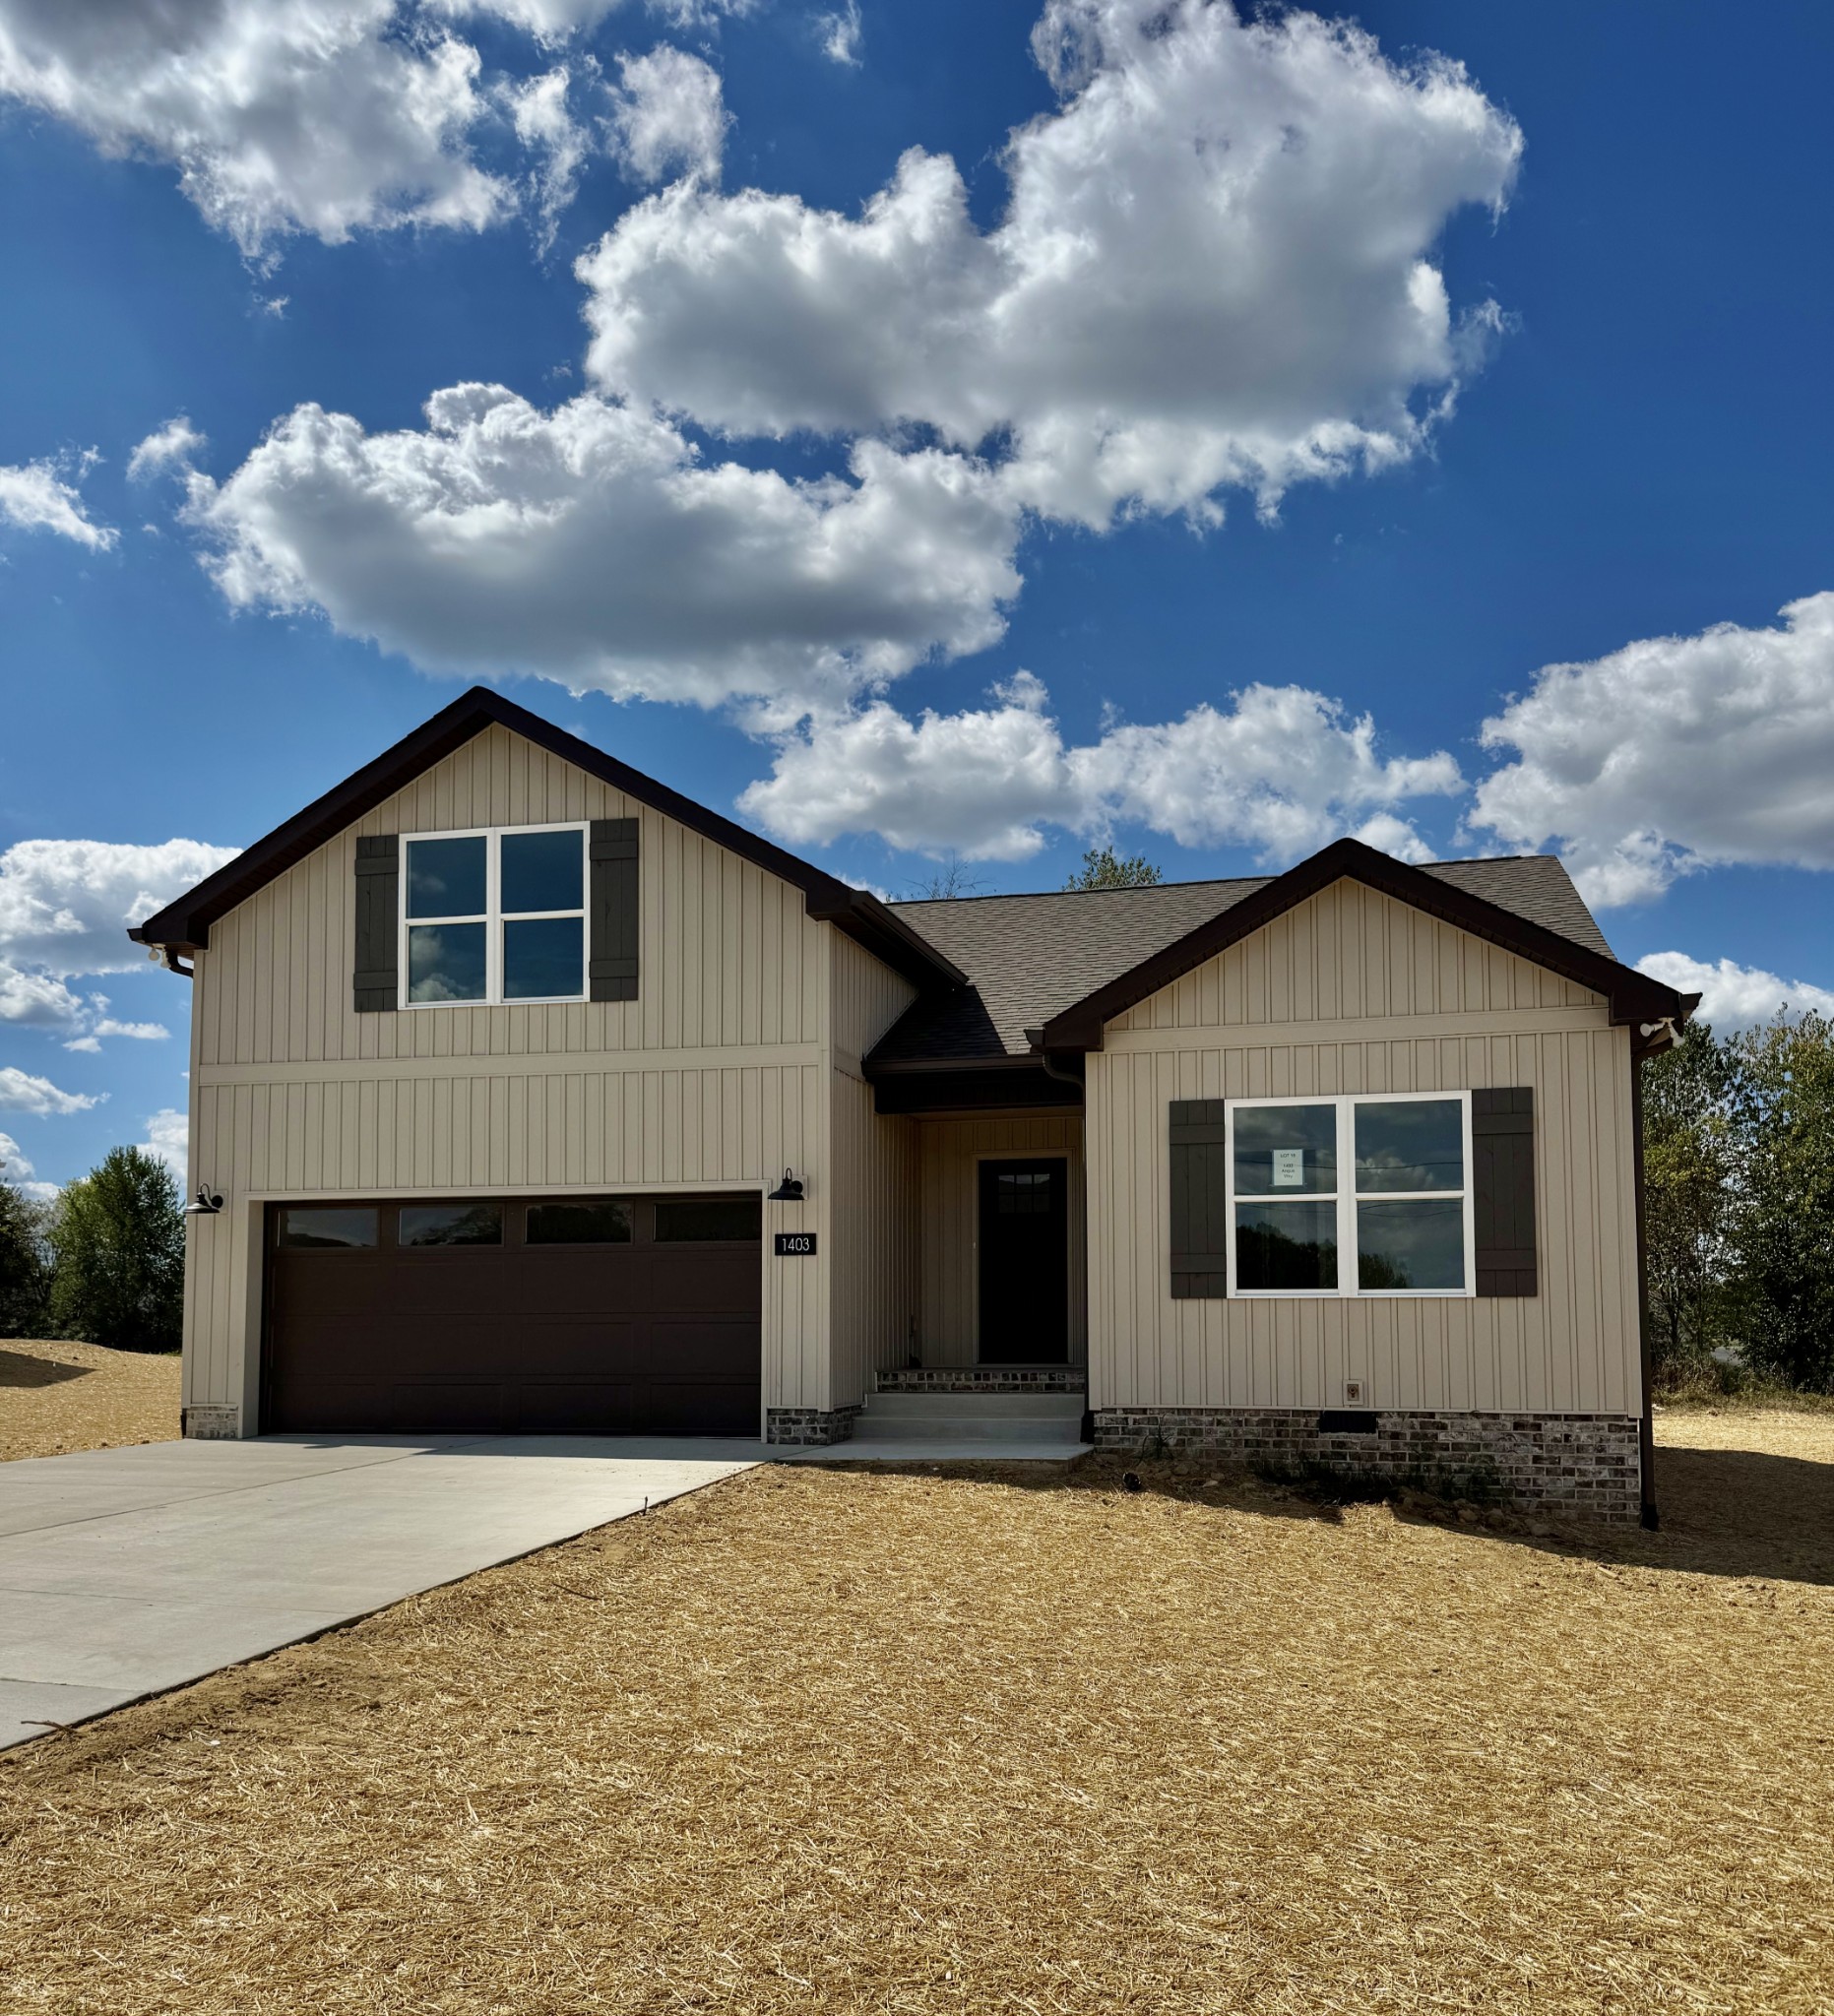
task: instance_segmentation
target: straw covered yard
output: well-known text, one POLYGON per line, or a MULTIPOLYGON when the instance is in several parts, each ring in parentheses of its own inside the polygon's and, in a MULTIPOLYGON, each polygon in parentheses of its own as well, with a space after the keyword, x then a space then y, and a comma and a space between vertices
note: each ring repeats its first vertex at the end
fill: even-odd
POLYGON ((72 1341, 43 1342, 9 1338, 0 1342, 0 1461, 168 1440, 180 1433, 180 1359, 178 1354, 139 1354, 72 1341))
POLYGON ((1834 1996, 1834 1417, 1665 1417, 1668 1530, 1599 1543, 1423 1508, 1325 1505, 1199 1473, 1145 1472, 1143 1491, 1119 1489, 1119 1467, 939 1474, 767 1468, 158 1701, 27 1747, 0 1765, 0 1979, 8 2011, 298 2016, 298 2012, 970 2012, 1827 2011, 1834 1996))

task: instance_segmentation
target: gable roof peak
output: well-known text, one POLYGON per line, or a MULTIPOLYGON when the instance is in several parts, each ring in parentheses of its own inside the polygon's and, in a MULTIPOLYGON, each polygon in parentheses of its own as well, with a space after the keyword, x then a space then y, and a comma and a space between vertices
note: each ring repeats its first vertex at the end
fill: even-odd
POLYGON ((551 723, 489 686, 474 684, 387 750, 257 842, 191 891, 128 931, 131 939, 178 954, 207 949, 211 924, 416 778, 492 725, 501 725, 802 891, 808 915, 833 923, 921 989, 960 985, 965 977, 957 967, 877 898, 807 862, 551 723))
MULTIPOLYGON (((1684 1024, 1697 1002, 1613 957, 1503 906, 1432 869, 1473 863, 1411 865, 1350 837, 1337 840, 1054 1016, 1042 1028, 1041 1049, 1073 1051, 1101 1049, 1107 1023, 1210 958, 1339 881, 1349 879, 1441 919, 1606 996, 1613 1025, 1684 1024)), ((1523 856, 1518 861, 1549 860, 1564 878, 1564 868, 1548 856, 1523 856)))

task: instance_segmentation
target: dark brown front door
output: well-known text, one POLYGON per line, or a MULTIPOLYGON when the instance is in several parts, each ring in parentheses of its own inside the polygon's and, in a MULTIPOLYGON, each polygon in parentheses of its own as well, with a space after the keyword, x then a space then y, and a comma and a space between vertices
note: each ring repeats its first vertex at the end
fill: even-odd
POLYGON ((1068 1357, 1068 1164, 1062 1157, 980 1162, 979 1209, 980 1360, 983 1363, 1061 1363, 1068 1357))
POLYGON ((757 1435, 759 1419, 761 1339, 760 1206, 756 1195, 656 1199, 613 1197, 507 1203, 483 1197, 459 1202, 278 1206, 270 1211, 265 1425, 268 1430, 429 1430, 757 1435))

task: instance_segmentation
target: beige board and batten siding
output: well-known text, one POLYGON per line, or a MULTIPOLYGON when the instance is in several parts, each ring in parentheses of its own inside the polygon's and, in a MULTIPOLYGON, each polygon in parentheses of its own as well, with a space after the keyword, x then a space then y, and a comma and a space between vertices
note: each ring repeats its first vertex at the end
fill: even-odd
POLYGON ((218 920, 197 963, 192 1042, 192 1174, 225 1195, 222 1217, 191 1221, 186 1328, 186 1406, 241 1408, 244 1433, 252 1431, 258 1383, 263 1205, 271 1199, 769 1185, 788 1164, 810 1177, 807 1205, 766 1205, 765 1230, 817 1231, 817 1257, 766 1268, 763 1379, 768 1406, 829 1405, 830 1141, 833 927, 807 917, 803 893, 499 725, 492 725, 218 920), (353 859, 357 836, 628 817, 640 819, 640 997, 629 1003, 434 1007, 357 1015, 351 1003, 353 859))
POLYGON ((1093 1408, 1319 1408, 1343 1405, 1345 1380, 1362 1379, 1377 1410, 1634 1414, 1640 1402, 1629 1032, 1610 1027, 1605 1001, 1585 988, 1353 881, 1333 885, 1113 1020, 1088 1068, 1093 1408), (1502 1086, 1534 1088, 1540 1293, 1522 1298, 1173 1300, 1170 1295, 1169 1110, 1172 1100, 1448 1091, 1502 1086))
POLYGON ((1083 1115, 1039 1115, 921 1119, 917 1124, 920 1185, 920 1356, 925 1367, 965 1368, 980 1362, 979 1308, 979 1169, 985 1159, 1061 1155, 1068 1163, 1069 1302, 1069 1356, 1077 1364, 1087 1355, 1088 1316, 1083 1115))
POLYGON ((832 1376, 832 1408, 860 1406, 877 1371, 904 1364, 910 1353, 917 1306, 917 1154, 915 1127, 908 1117, 876 1114, 872 1090, 863 1078, 860 1061, 916 997, 917 988, 852 941, 836 933, 832 950, 833 986, 830 1176, 832 1376))

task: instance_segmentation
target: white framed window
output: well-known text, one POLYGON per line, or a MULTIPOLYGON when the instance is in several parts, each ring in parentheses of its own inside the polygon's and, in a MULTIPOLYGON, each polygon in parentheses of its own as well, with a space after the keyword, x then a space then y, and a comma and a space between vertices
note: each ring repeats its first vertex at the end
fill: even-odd
POLYGON ((1385 1298, 1475 1295, 1471 1097, 1469 1092, 1242 1100, 1226 1102, 1226 1137, 1229 1217, 1228 1292, 1233 1296, 1385 1298))
POLYGON ((462 1004, 504 1004, 581 1000, 587 994, 587 824, 544 825, 403 835, 399 962, 402 1008, 462 1004))

